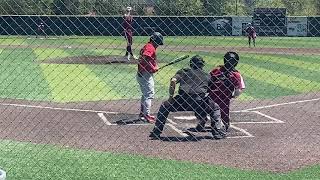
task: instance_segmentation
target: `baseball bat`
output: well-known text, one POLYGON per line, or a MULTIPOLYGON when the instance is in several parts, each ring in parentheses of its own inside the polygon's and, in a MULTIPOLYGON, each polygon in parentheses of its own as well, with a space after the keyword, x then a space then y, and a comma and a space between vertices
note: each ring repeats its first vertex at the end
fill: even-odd
POLYGON ((179 57, 170 62, 159 68, 159 70, 164 68, 165 67, 172 65, 188 58, 189 58, 189 55, 185 55, 180 57, 179 57))

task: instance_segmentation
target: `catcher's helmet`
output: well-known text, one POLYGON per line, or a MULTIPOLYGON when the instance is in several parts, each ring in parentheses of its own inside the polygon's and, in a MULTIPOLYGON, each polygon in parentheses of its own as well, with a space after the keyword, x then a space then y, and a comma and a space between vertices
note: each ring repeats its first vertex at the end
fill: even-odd
POLYGON ((200 68, 200 69, 204 67, 205 63, 205 62, 201 56, 197 55, 196 55, 192 57, 190 61, 190 67, 194 69, 196 69, 200 68))
POLYGON ((163 40, 164 42, 162 34, 158 32, 155 32, 151 35, 150 40, 151 41, 158 45, 163 45, 163 43, 164 45, 163 40))
POLYGON ((240 58, 239 59, 239 55, 235 52, 229 51, 231 52, 227 52, 224 56, 224 64, 227 68, 228 69, 236 67, 240 58))

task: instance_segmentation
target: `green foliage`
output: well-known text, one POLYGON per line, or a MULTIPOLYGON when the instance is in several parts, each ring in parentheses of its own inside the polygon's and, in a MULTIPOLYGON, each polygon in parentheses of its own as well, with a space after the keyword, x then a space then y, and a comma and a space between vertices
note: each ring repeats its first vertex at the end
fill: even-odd
POLYGON ((61 15, 68 15, 79 14, 79 10, 78 8, 80 4, 80 1, 78 0, 54 0, 52 4, 52 9, 54 13, 54 14, 61 15))
POLYGON ((275 8, 283 8, 285 7, 282 1, 283 0, 257 0, 255 1, 255 5, 256 7, 260 7, 264 8, 262 7, 275 8))
POLYGON ((184 15, 201 15, 203 10, 202 2, 199 0, 191 0, 187 1, 183 0, 163 0, 157 2, 155 10, 156 10, 156 14, 161 15, 175 15, 179 16, 184 15))
MULTIPOLYGON (((238 15, 242 16, 247 15, 252 15, 254 8, 264 7, 283 8, 287 8, 288 15, 295 16, 311 16, 320 15, 320 0, 307 0, 309 1, 301 0, 187 0, 157 0, 155 3, 155 15, 174 15, 178 16, 191 15, 210 15, 214 16, 231 15, 238 15)), ((85 15, 94 13, 100 15, 119 15, 123 14, 124 9, 126 6, 130 6, 134 7, 134 14, 145 15, 145 11, 147 6, 142 0, 130 1, 98 0, 0 0, 0 13, 4 15, 8 14, 17 15, 48 15, 52 14, 63 15, 85 15)))
POLYGON ((20 15, 29 14, 33 14, 32 11, 33 11, 30 5, 31 3, 31 1, 27 0, 21 0, 17 1, 9 0, 2 0, 0 1, 1 7, 1 14, 11 14, 15 15, 22 14, 20 15))
POLYGON ((203 5, 205 12, 206 15, 215 15, 220 16, 224 14, 224 10, 225 0, 203 0, 203 5))
POLYGON ((317 14, 315 15, 320 15, 320 1, 318 0, 313 0, 314 2, 315 7, 314 5, 315 9, 316 12, 315 13, 317 14))
POLYGON ((121 4, 116 1, 110 0, 96 0, 94 4, 95 10, 96 11, 98 15, 117 15, 122 14, 122 8, 121 4))

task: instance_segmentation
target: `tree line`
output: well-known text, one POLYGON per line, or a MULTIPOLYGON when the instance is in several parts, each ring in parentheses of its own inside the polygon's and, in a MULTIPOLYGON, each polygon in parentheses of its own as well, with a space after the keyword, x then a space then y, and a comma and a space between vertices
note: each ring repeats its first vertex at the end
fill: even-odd
POLYGON ((287 15, 296 16, 311 16, 320 15, 320 0, 238 0, 0 0, 0 13, 3 15, 119 15, 123 14, 126 6, 130 6, 134 7, 134 14, 139 15, 175 15, 179 16, 198 15, 205 15, 216 16, 231 15, 248 16, 252 15, 254 8, 264 7, 283 8, 287 8, 287 15))

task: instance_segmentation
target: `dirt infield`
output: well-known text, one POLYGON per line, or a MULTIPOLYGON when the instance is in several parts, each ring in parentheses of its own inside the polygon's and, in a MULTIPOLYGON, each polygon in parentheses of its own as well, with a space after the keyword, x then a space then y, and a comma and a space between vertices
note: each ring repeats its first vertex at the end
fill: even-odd
MULTIPOLYGON (((199 51, 208 52, 220 52, 224 53, 228 51, 235 51, 241 53, 241 52, 259 54, 282 54, 305 55, 320 55, 320 48, 282 48, 262 47, 258 47, 253 48, 245 47, 225 47, 203 46, 180 46, 164 45, 160 50, 168 50, 178 52, 178 51, 189 52, 199 51)), ((55 45, 42 44, 43 45, 0 45, 0 48, 11 48, 15 49, 19 48, 23 49, 28 48, 54 48, 77 49, 88 49, 92 48, 93 49, 98 48, 113 49, 117 49, 124 50, 125 45, 118 45, 116 46, 111 44, 105 45, 67 45, 63 46, 55 45)), ((134 44, 139 49, 144 45, 142 44, 134 44)))
MULTIPOLYGON (((162 140, 149 140, 148 134, 154 125, 138 121, 126 125, 116 124, 121 120, 137 120, 137 101, 114 101, 60 104, 43 102, 31 102, 27 101, 2 99, 0 105, 0 111, 2 115, 0 119, 0 138, 28 142, 44 144, 52 144, 67 147, 123 153, 137 154, 168 159, 183 160, 248 169, 282 172, 288 171, 311 165, 320 163, 320 134, 318 130, 320 126, 320 93, 312 93, 299 96, 291 96, 273 101, 259 101, 261 106, 257 106, 258 102, 234 102, 232 116, 232 128, 227 139, 217 141, 212 139, 208 132, 200 133, 193 133, 195 138, 189 137, 185 131, 190 127, 194 127, 197 122, 190 113, 172 113, 169 118, 170 120, 164 132, 162 140)), ((154 109, 158 108, 160 102, 156 102, 154 109)))
POLYGON ((122 56, 89 56, 83 55, 85 56, 68 57, 64 58, 50 59, 42 61, 42 63, 64 64, 95 64, 99 65, 114 64, 137 64, 138 61, 131 58, 129 62, 126 57, 122 56))

